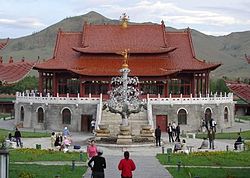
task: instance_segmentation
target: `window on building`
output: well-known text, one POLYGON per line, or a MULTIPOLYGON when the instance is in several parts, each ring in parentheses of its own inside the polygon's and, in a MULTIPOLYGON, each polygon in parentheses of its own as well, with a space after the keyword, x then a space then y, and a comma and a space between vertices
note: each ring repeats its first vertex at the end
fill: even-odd
POLYGON ((160 83, 154 83, 150 84, 142 83, 144 84, 140 84, 141 92, 142 90, 143 94, 152 94, 159 95, 157 94, 163 95, 164 93, 164 84, 160 83))
POLYGON ((62 124, 71 124, 71 113, 69 109, 65 108, 62 112, 62 124))
POLYGON ((20 113, 20 121, 24 121, 24 109, 22 105, 20 113))
POLYGON ((91 94, 94 95, 98 95, 102 93, 103 94, 107 94, 109 89, 109 84, 107 83, 103 83, 99 81, 94 81, 96 82, 85 82, 85 95, 91 94))
POLYGON ((191 89, 191 85, 190 81, 183 80, 179 79, 171 79, 169 82, 169 90, 170 94, 175 95, 181 95, 179 94, 186 95, 190 95, 191 89))
POLYGON ((43 108, 40 107, 38 110, 37 117, 38 115, 38 123, 43 123, 44 121, 44 113, 43 108))
POLYGON ((72 78, 68 79, 64 78, 60 78, 58 82, 58 86, 59 94, 68 94, 66 93, 72 94, 76 94, 80 93, 80 80, 76 78, 72 78))
POLYGON ((224 112, 224 121, 227 122, 228 122, 228 109, 229 108, 225 107, 224 112))
POLYGON ((188 124, 187 123, 187 114, 186 110, 182 109, 180 109, 178 113, 178 123, 184 125, 188 124))

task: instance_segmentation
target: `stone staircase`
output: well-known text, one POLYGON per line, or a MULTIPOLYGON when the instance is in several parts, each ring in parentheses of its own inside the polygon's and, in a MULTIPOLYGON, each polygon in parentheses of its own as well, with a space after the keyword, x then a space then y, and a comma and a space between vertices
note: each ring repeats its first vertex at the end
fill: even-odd
MULTIPOLYGON (((113 135, 117 135, 119 132, 119 127, 122 121, 121 117, 119 114, 115 114, 107 111, 108 110, 104 110, 103 112, 102 110, 102 116, 100 124, 106 124, 109 126, 110 134, 113 135)), ((138 135, 140 134, 141 126, 143 125, 147 125, 148 123, 147 114, 147 110, 144 110, 139 113, 135 114, 131 114, 129 118, 129 123, 133 135, 138 135)))

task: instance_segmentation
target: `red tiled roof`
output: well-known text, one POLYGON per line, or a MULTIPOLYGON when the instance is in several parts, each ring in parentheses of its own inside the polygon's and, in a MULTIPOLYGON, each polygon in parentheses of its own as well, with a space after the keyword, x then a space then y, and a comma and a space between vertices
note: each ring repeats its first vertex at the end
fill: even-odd
POLYGON ((165 32, 165 25, 130 25, 126 28, 124 28, 120 25, 93 25, 85 24, 84 28, 82 41, 81 48, 74 48, 77 50, 86 53, 114 53, 124 51, 124 49, 129 49, 131 53, 163 53, 173 49, 166 45, 165 32))
POLYGON ((0 80, 2 84, 12 84, 17 82, 21 80, 30 72, 34 65, 34 63, 33 63, 22 61, 23 62, 7 63, 1 63, 0 66, 0 80))
MULTIPOLYGON (((162 32, 162 25, 134 25, 137 29, 141 26, 143 33, 149 36, 139 37, 141 38, 135 37, 140 35, 139 33, 133 34, 126 33, 126 37, 130 39, 126 42, 126 38, 124 37, 119 41, 115 40, 120 36, 115 36, 113 37, 107 34, 108 30, 106 29, 112 29, 115 31, 114 25, 90 25, 85 28, 85 32, 80 33, 72 32, 63 32, 59 31, 54 53, 54 57, 46 62, 38 64, 33 68, 40 70, 61 70, 61 69, 75 72, 82 75, 95 76, 111 76, 119 74, 119 69, 121 68, 123 57, 113 53, 118 53, 126 49, 130 48, 129 67, 131 70, 131 75, 144 76, 160 76, 173 74, 174 72, 189 71, 213 70, 221 65, 219 64, 209 63, 196 59, 193 49, 189 31, 185 32, 162 32), (169 53, 159 53, 160 46, 165 46, 167 48, 175 48, 177 49, 169 53), (79 49, 84 49, 81 47, 88 45, 88 50, 91 49, 91 53, 80 53, 74 50, 79 49), (101 31, 96 36, 91 32, 86 32, 91 29, 90 26, 101 31), (154 35, 157 31, 157 36, 150 35, 150 29, 154 35), (152 52, 157 49, 158 53, 149 53, 150 49, 152 52), (133 39, 140 39, 141 45, 139 44, 137 40, 133 41, 133 39), (102 37, 104 33, 110 38, 102 37), (115 44, 121 41, 125 41, 124 43, 115 44), (148 29, 149 33, 145 30, 148 29)), ((120 33, 129 29, 121 29, 121 27, 117 25, 120 33)))
POLYGON ((226 83, 229 88, 232 92, 243 100, 249 103, 250 103, 250 86, 249 84, 237 83, 228 82, 226 83))

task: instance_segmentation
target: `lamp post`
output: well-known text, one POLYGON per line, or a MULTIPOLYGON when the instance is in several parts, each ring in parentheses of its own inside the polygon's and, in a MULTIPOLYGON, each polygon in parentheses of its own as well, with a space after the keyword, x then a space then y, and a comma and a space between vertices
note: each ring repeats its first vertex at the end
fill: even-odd
POLYGON ((0 177, 3 178, 9 178, 9 151, 7 150, 0 150, 0 177))

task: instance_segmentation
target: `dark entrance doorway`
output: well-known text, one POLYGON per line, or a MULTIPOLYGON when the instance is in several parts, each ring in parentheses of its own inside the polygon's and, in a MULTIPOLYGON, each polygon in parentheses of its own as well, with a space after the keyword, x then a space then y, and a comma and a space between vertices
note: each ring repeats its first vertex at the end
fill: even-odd
POLYGON ((90 132, 91 130, 91 123, 93 116, 91 115, 81 115, 81 131, 84 132, 90 132))
POLYGON ((167 132, 168 120, 168 116, 166 115, 156 115, 156 127, 159 125, 162 132, 167 132))

